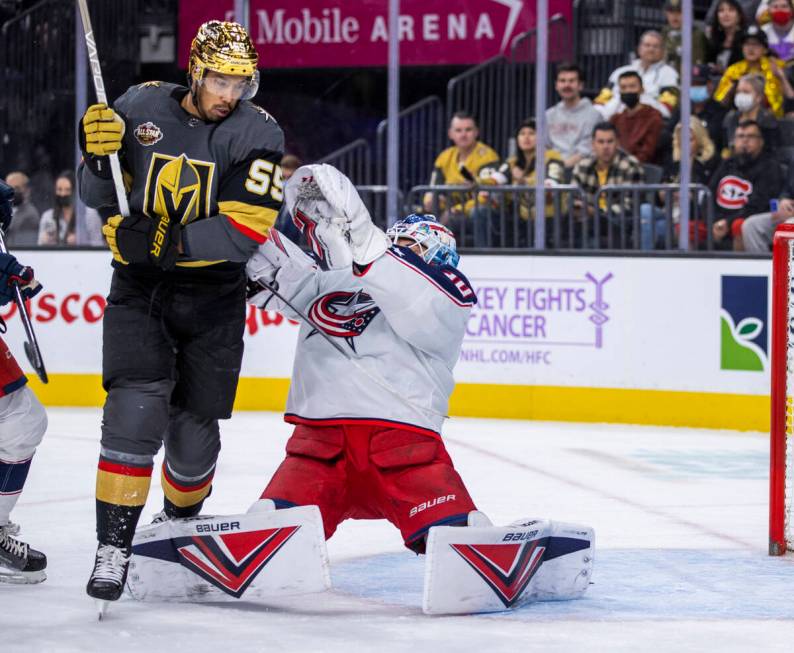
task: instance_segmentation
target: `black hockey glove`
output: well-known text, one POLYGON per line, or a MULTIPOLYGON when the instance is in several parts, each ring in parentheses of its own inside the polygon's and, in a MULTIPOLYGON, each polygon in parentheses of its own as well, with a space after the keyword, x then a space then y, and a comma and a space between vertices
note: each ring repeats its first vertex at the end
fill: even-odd
POLYGON ((4 231, 6 231, 10 225, 12 217, 12 200, 14 196, 14 190, 11 186, 0 180, 0 227, 4 231))
POLYGON ((173 268, 179 255, 179 247, 181 236, 181 225, 166 216, 157 216, 153 218, 140 214, 133 214, 127 217, 116 215, 110 218, 102 230, 115 260, 122 264, 149 264, 168 271, 173 268))
POLYGON ((21 291, 23 299, 28 300, 37 294, 42 290, 42 286, 35 280, 33 269, 29 267, 22 266, 13 255, 0 253, 0 305, 4 305, 14 300, 15 296, 14 290, 14 286, 18 286, 21 291))

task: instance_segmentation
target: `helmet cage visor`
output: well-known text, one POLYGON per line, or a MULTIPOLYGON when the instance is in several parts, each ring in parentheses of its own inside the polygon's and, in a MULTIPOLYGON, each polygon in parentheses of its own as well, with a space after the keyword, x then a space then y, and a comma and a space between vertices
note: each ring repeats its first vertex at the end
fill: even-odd
POLYGON ((407 223, 399 222, 394 224, 386 233, 395 245, 401 239, 408 239, 418 246, 419 250, 418 254, 429 264, 438 265, 450 265, 455 267, 459 261, 459 256, 455 249, 455 242, 454 237, 448 229, 439 223, 429 222, 407 223))

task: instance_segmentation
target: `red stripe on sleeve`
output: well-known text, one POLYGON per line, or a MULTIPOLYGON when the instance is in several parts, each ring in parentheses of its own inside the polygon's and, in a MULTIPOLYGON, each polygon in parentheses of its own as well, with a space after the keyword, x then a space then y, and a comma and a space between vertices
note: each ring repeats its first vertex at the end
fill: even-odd
POLYGON ((228 216, 223 216, 229 221, 233 227, 241 233, 259 244, 263 244, 267 240, 266 236, 261 234, 250 228, 237 222, 228 216))

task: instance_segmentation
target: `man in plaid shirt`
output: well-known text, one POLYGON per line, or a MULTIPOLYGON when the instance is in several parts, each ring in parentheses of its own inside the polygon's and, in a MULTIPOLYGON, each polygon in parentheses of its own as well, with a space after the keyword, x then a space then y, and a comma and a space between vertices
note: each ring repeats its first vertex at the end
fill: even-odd
POLYGON ((575 167, 573 173, 573 182, 584 192, 586 200, 584 204, 578 200, 573 203, 581 218, 597 216, 599 220, 606 219, 619 226, 622 221, 628 227, 631 223, 632 208, 631 195, 623 192, 623 206, 621 210, 620 193, 614 193, 610 199, 615 202, 607 209, 607 194, 598 195, 598 204, 596 208, 596 199, 599 188, 608 185, 632 185, 644 183, 645 176, 641 163, 634 157, 620 150, 617 128, 609 122, 602 122, 594 127, 592 141, 593 154, 581 160, 575 167))

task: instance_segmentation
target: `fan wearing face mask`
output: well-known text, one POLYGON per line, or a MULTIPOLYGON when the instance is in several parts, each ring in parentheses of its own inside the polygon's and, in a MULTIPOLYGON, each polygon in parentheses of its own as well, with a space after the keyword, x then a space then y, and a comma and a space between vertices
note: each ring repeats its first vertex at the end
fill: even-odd
POLYGON ((101 233, 102 221, 96 210, 89 208, 85 209, 85 233, 78 239, 77 217, 75 207, 74 176, 71 171, 64 171, 56 178, 54 188, 54 206, 44 211, 39 224, 38 235, 38 245, 56 246, 99 245, 103 242, 101 233))
POLYGON ((794 57, 794 7, 791 0, 771 0, 767 5, 767 15, 769 20, 762 28, 768 39, 770 53, 787 62, 794 57))
POLYGON ((763 106, 764 90, 765 82, 762 76, 750 74, 743 77, 739 80, 734 97, 734 108, 725 117, 723 122, 724 140, 727 149, 723 152, 723 159, 730 155, 730 148, 734 147, 736 127, 743 121, 751 120, 757 122, 761 129, 767 149, 773 149, 776 142, 776 136, 778 132, 778 122, 774 114, 768 109, 763 106))
POLYGON ((742 37, 742 60, 728 67, 722 78, 714 95, 715 99, 727 105, 731 102, 739 80, 746 75, 751 74, 761 75, 765 81, 764 92, 766 103, 778 119, 784 115, 784 100, 794 98, 794 91, 784 72, 784 62, 768 52, 769 45, 766 33, 759 27, 752 25, 747 29, 742 37))
POLYGON ((618 81, 621 103, 619 110, 609 121, 617 127, 621 148, 638 159, 642 163, 652 162, 656 156, 657 145, 663 128, 663 120, 661 115, 656 109, 641 102, 641 98, 643 94, 643 80, 636 71, 626 71, 620 75, 618 81))
MULTIPOLYGON (((723 124, 728 111, 722 104, 714 100, 712 96, 721 74, 713 64, 699 65, 692 66, 691 85, 689 96, 692 117, 698 119, 704 126, 718 154, 722 150, 724 138, 724 129, 723 124)), ((680 122, 680 108, 676 108, 663 130, 657 150, 660 154, 672 152, 674 127, 680 122)))

